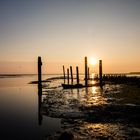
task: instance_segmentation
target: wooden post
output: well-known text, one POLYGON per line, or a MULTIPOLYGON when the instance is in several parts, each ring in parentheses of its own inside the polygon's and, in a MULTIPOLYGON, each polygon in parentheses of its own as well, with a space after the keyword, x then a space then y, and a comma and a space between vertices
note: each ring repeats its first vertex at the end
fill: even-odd
POLYGON ((42 57, 38 56, 38 122, 40 126, 42 124, 42 120, 41 109, 42 95, 42 73, 41 69, 42 63, 41 58, 42 57))
POLYGON ((38 85, 41 85, 42 77, 41 78, 42 74, 41 69, 42 63, 40 55, 38 58, 38 85))
POLYGON ((65 78, 66 80, 65 73, 65 68, 63 64, 63 71, 64 79, 64 84, 65 82, 65 78))
POLYGON ((71 79, 71 83, 73 84, 73 75, 72 66, 70 66, 71 79))
POLYGON ((89 85, 88 84, 87 71, 88 71, 87 68, 87 57, 85 57, 85 86, 89 85))
POLYGON ((67 69, 67 75, 68 85, 69 83, 69 69, 67 69))
POLYGON ((99 60, 99 74, 100 86, 102 86, 102 60, 99 60))
POLYGON ((77 65, 76 67, 76 74, 77 84, 79 84, 79 70, 77 65))
POLYGON ((90 79, 89 66, 88 68, 88 79, 90 79))

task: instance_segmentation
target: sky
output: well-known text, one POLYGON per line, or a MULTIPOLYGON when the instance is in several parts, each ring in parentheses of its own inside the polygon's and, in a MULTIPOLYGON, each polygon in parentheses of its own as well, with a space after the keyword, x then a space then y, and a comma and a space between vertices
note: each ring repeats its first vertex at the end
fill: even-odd
MULTIPOLYGON (((140 71, 140 54, 139 56, 140 48, 140 0, 0 0, 0 73, 37 73, 37 57, 41 55, 43 63, 43 73, 62 73, 62 64, 66 67, 73 66, 79 66, 81 74, 84 70, 84 57, 87 56, 88 58, 93 57, 97 59, 97 60, 102 59, 103 63, 103 73, 118 73, 136 71, 140 71)), ((93 68, 98 73, 98 64, 96 64, 93 68)))

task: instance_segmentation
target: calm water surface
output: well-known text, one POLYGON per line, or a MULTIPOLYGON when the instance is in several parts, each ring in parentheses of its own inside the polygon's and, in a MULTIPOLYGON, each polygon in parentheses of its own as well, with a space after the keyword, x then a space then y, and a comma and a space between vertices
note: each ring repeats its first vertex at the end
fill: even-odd
MULTIPOLYGON (((17 76, 0 76, 0 140, 6 139, 23 140, 33 139, 34 140, 41 140, 49 135, 54 136, 57 131, 64 131, 70 128, 71 125, 72 129, 71 131, 75 133, 77 137, 82 137, 86 139, 93 135, 93 137, 102 135, 106 137, 111 135, 116 138, 122 138, 123 136, 130 137, 121 132, 124 131, 128 132, 130 131, 128 127, 125 127, 129 130, 126 130, 122 124, 97 123, 91 124, 93 123, 83 122, 75 126, 67 123, 70 117, 78 117, 84 114, 78 110, 78 107, 82 105, 84 106, 99 105, 106 104, 107 99, 102 96, 103 92, 109 89, 109 92, 113 92, 118 91, 119 87, 112 85, 113 86, 107 85, 102 89, 98 87, 93 87, 89 88, 62 90, 62 87, 60 87, 60 83, 64 80, 55 80, 49 84, 49 88, 43 89, 45 90, 43 99, 45 107, 49 106, 48 111, 46 112, 50 112, 48 116, 45 111, 42 120, 42 125, 39 125, 39 121, 38 90, 38 86, 35 84, 27 84, 31 81, 37 80, 37 75, 22 75, 17 76), (77 133, 76 133, 75 128, 77 126, 77 133), (55 119, 60 117, 61 119, 55 119), (65 115, 65 119, 62 119, 64 117, 65 115), (59 116, 63 116, 62 118, 59 116)), ((46 79, 50 77, 54 77, 59 75, 43 75, 43 79, 46 79)), ((83 80, 79 82, 84 82, 83 80)))
MULTIPOLYGON (((61 129, 60 126, 60 119, 56 119, 44 116, 43 117, 42 125, 38 125, 38 92, 37 85, 33 85, 29 84, 28 83, 33 80, 37 80, 37 76, 35 75, 33 76, 19 76, 3 78, 1 76, 0 81, 0 139, 12 139, 16 140, 16 139, 20 140, 24 140, 31 139, 38 140, 42 139, 47 135, 52 134, 57 131, 61 129)), ((45 77, 48 78, 48 76, 45 77)))

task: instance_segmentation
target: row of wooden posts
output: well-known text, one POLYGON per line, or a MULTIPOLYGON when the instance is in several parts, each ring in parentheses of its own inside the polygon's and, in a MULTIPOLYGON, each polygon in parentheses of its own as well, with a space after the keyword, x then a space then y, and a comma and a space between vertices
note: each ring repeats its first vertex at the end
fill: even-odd
MULTIPOLYGON (((69 85, 70 78, 71 80, 71 84, 73 84, 73 78, 74 80, 73 75, 73 70, 71 65, 70 67, 70 71, 69 73, 69 68, 67 68, 67 78, 65 72, 65 68, 63 64, 63 72, 64 78, 64 82, 65 84, 65 79, 67 79, 69 85), (68 76, 71 75, 71 78, 68 76)), ((76 67, 76 76, 77 84, 79 84, 79 69, 77 65, 76 67)))
MULTIPOLYGON (((69 85, 69 79, 70 79, 69 75, 71 75, 71 82, 73 85, 73 73, 72 66, 70 66, 70 73, 69 71, 69 67, 67 70, 67 78, 65 72, 65 68, 63 65, 63 69, 64 81, 64 83, 66 78, 68 82, 67 82, 69 85)), ((42 63, 40 55, 38 58, 38 82, 39 84, 37 85, 41 85, 42 77, 42 73, 41 69, 42 63)), ((88 86, 89 74, 89 70, 87 57, 85 57, 85 86, 88 86)), ((102 84, 102 60, 99 60, 99 80, 101 86, 102 84)), ((76 76, 77 84, 79 84, 79 69, 77 65, 76 67, 76 76)))
MULTIPOLYGON (((65 72, 65 68, 63 64, 63 72, 64 78, 64 82, 65 84, 65 79, 67 79, 67 84, 69 84, 69 79, 70 79, 69 75, 71 75, 71 84, 73 84, 73 72, 72 67, 71 65, 69 70, 69 68, 67 68, 67 78, 65 72), (68 71, 70 70, 70 72, 68 71)), ((85 57, 85 79, 84 77, 85 81, 85 86, 88 86, 88 80, 90 79, 90 75, 89 70, 87 57, 85 57)), ((101 86, 102 84, 102 60, 99 60, 99 80, 101 86)), ((76 67, 76 76, 77 84, 79 84, 79 69, 77 65, 76 67)))

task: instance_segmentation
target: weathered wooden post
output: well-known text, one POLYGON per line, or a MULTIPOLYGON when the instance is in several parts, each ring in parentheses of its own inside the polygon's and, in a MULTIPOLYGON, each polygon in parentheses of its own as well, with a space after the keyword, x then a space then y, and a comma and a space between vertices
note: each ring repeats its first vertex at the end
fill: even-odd
POLYGON ((71 83, 73 84, 73 75, 72 66, 70 66, 71 79, 71 83))
POLYGON ((87 68, 87 57, 85 57, 85 86, 89 85, 88 84, 87 71, 88 71, 87 68))
POLYGON ((88 79, 90 79, 89 66, 88 68, 88 79))
POLYGON ((42 85, 41 84, 42 78, 42 73, 41 69, 42 63, 40 55, 38 58, 38 86, 42 85))
POLYGON ((64 79, 64 84, 65 82, 65 78, 66 80, 65 73, 65 68, 63 64, 63 71, 64 79))
POLYGON ((102 82, 102 60, 99 60, 99 81, 100 79, 99 83, 100 81, 100 85, 101 87, 103 83, 102 82))
POLYGON ((41 58, 39 55, 38 60, 38 122, 40 126, 42 124, 42 120, 41 109, 42 95, 42 76, 41 78, 42 74, 41 68, 42 64, 41 58))
POLYGON ((79 70, 77 65, 76 67, 76 74, 77 84, 79 84, 79 70))
POLYGON ((69 85, 69 69, 67 69, 67 79, 69 85))

